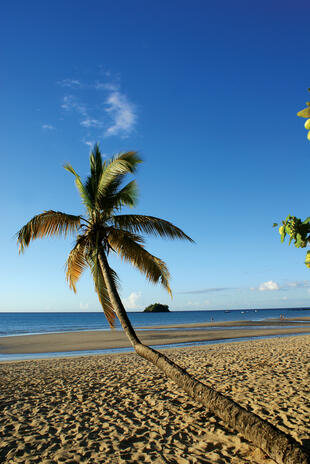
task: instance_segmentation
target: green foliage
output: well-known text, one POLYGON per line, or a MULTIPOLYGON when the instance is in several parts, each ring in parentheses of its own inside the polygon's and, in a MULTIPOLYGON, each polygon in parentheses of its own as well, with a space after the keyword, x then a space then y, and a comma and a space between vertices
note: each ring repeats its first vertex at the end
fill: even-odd
MULTIPOLYGON (((272 225, 275 227, 279 227, 279 233, 281 237, 281 242, 283 243, 288 235, 289 238, 289 246, 293 240, 293 242, 296 248, 305 248, 310 242, 310 217, 309 217, 302 221, 301 219, 290 215, 279 225, 276 223, 272 225)), ((310 102, 306 102, 307 107, 296 114, 300 117, 308 118, 305 123, 305 127, 308 131, 307 139, 310 140, 310 102)), ((306 255, 305 264, 310 269, 310 251, 307 251, 306 255)), ((310 91, 310 87, 308 90, 310 91)))
POLYGON ((169 308, 168 305, 164 305, 159 303, 155 303, 148 306, 144 309, 144 312, 169 312, 169 308))
MULTIPOLYGON (((305 127, 308 132, 307 137, 310 142, 310 102, 306 102, 307 107, 297 113, 298 116, 300 117, 307 118, 306 122, 305 123, 305 127)), ((307 90, 310 91, 310 88, 307 90)))
MULTIPOLYGON (((303 221, 299 218, 289 215, 281 224, 279 227, 279 233, 281 237, 281 242, 283 243, 288 235, 289 239, 289 245, 292 241, 296 248, 305 248, 310 242, 310 216, 303 221)), ((310 253, 308 250, 305 263, 308 268, 310 268, 310 253)), ((278 226, 278 224, 274 224, 274 228, 278 226)))

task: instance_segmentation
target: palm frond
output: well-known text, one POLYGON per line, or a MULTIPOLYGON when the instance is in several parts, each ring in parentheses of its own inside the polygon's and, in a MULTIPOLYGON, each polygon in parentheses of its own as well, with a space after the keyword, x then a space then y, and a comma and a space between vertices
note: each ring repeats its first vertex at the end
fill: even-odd
POLYGON ((123 160, 129 163, 129 164, 131 168, 130 172, 133 173, 136 171, 137 165, 141 163, 143 161, 142 160, 138 155, 136 151, 127 151, 129 152, 118 153, 120 154, 116 155, 114 159, 117 160, 123 160))
POLYGON ((82 217, 71 215, 64 213, 50 210, 35 216, 24 226, 20 230, 17 234, 17 241, 19 245, 19 253, 23 252, 25 248, 29 245, 30 241, 38 238, 42 238, 48 236, 54 236, 63 235, 65 236, 69 233, 77 232, 81 224, 82 217))
MULTIPOLYGON (((105 315, 111 328, 115 327, 115 313, 109 297, 98 259, 98 255, 94 251, 88 258, 88 262, 92 273, 95 289, 102 307, 105 315)), ((110 275, 117 289, 118 283, 118 277, 114 270, 110 268, 110 275)))
POLYGON ((174 239, 184 239, 194 243, 194 241, 179 228, 167 221, 162 219, 150 216, 138 215, 116 215, 111 218, 112 223, 117 227, 130 231, 134 232, 152 234, 156 236, 173 238, 174 239))
POLYGON ((87 255, 87 238, 84 236, 80 236, 77 241, 74 247, 71 251, 66 262, 66 279, 69 284, 69 286, 76 294, 76 284, 82 273, 88 266, 87 255))
POLYGON ((130 182, 119 191, 115 196, 115 207, 119 208, 122 206, 126 206, 133 207, 136 205, 138 197, 138 188, 137 184, 135 180, 134 180, 130 182))
POLYGON ((107 219, 112 215, 115 210, 120 210, 124 206, 134 207, 136 204, 138 196, 138 190, 137 185, 135 180, 130 182, 120 190, 117 191, 117 186, 111 184, 107 190, 105 195, 101 197, 100 201, 97 202, 100 209, 104 214, 107 219))
POLYGON ((91 176, 96 179, 99 180, 101 176, 103 168, 102 157, 99 147, 99 143, 96 143, 90 155, 90 160, 91 176))
POLYGON ((92 211, 93 205, 92 200, 89 194, 80 177, 69 163, 68 163, 64 165, 64 168, 75 176, 75 183, 80 194, 82 201, 86 207, 88 211, 92 211))
POLYGON ((145 249, 142 244, 138 243, 138 241, 133 239, 133 234, 130 233, 123 230, 119 230, 111 228, 108 237, 109 244, 121 257, 123 259, 129 262, 143 273, 149 281, 155 283, 160 282, 163 287, 167 290, 170 295, 172 295, 169 283, 170 275, 165 263, 160 259, 154 256, 147 251, 145 249))
POLYGON ((108 227, 108 225, 105 229, 107 240, 111 246, 110 239, 112 237, 113 241, 117 235, 117 238, 118 236, 120 241, 123 238, 132 240, 142 245, 145 243, 145 240, 142 236, 135 233, 124 230, 117 229, 114 227, 108 227))
POLYGON ((128 152, 126 153, 122 153, 111 159, 111 161, 105 164, 100 180, 98 184, 98 189, 97 196, 99 203, 102 196, 104 196, 110 184, 117 178, 121 179, 127 174, 135 172, 138 163, 143 162, 138 156, 136 152, 128 152))
POLYGON ((95 194, 96 202, 96 207, 101 211, 105 211, 105 217, 109 217, 114 208, 114 201, 115 197, 119 191, 122 181, 122 176, 116 176, 106 187, 103 195, 98 194, 97 189, 95 194))
POLYGON ((85 188, 92 203, 92 205, 95 205, 96 201, 98 186, 103 170, 102 156, 97 143, 95 145, 90 155, 90 177, 89 175, 85 184, 85 188))

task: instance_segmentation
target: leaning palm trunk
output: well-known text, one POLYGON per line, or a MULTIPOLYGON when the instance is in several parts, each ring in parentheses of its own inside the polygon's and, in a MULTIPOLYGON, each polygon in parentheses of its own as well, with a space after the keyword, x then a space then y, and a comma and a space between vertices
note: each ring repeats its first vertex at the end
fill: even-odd
POLYGON ((248 411, 230 399, 199 381, 161 353, 141 343, 130 322, 109 271, 109 266, 106 257, 102 251, 99 256, 100 265, 111 302, 123 329, 137 354, 149 361, 161 370, 191 397, 201 404, 223 421, 227 426, 240 433, 248 440, 262 450, 279 464, 310 464, 309 454, 292 438, 255 414, 248 411))

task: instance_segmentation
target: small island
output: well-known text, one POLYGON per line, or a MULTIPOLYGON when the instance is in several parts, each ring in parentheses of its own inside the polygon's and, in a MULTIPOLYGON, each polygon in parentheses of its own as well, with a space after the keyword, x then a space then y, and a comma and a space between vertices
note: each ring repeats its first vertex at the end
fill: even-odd
POLYGON ((168 305, 164 305, 159 303, 155 303, 150 305, 144 309, 144 312, 170 312, 168 305))

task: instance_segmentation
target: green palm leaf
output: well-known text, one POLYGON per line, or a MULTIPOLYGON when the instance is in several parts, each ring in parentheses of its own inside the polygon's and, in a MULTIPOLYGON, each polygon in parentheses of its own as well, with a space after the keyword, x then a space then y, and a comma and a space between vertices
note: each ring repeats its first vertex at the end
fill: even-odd
POLYGON ((121 208, 122 206, 126 206, 133 207, 136 205, 138 197, 138 188, 137 184, 135 180, 134 180, 130 182, 118 192, 115 196, 115 207, 117 208, 121 208))
POLYGON ((99 145, 95 144, 90 156, 90 161, 91 177, 95 180, 97 180, 96 184, 98 184, 98 182, 101 176, 103 169, 102 156, 99 149, 99 145))
POLYGON ((105 164, 99 183, 98 182, 97 199, 99 204, 101 200, 106 193, 111 183, 117 178, 121 179, 127 174, 135 172, 137 166, 141 161, 136 152, 128 152, 120 154, 113 158, 109 163, 105 164))
POLYGON ((90 155, 90 169, 91 173, 86 182, 84 186, 91 201, 93 206, 96 204, 96 199, 98 187, 98 184, 102 175, 103 169, 102 156, 99 149, 99 145, 96 144, 90 155))
POLYGON ((131 207, 135 206, 137 201, 138 195, 138 190, 137 185, 135 180, 133 180, 120 190, 117 191, 116 186, 110 186, 110 187, 104 196, 103 195, 98 203, 100 209, 104 214, 104 216, 107 220, 114 212, 114 210, 120 210, 123 206, 127 206, 131 207))
POLYGON ((93 208, 93 203, 88 191, 87 190, 82 182, 80 177, 76 172, 71 165, 67 163, 67 164, 64 165, 64 168, 75 176, 75 182, 78 190, 80 194, 82 200, 88 211, 89 213, 93 208))
POLYGON ((30 241, 38 238, 42 238, 48 236, 54 236, 63 235, 65 236, 69 233, 73 233, 77 231, 81 224, 82 217, 71 215, 64 213, 50 210, 35 216, 24 226, 20 230, 17 234, 17 241, 19 245, 19 252, 23 252, 25 248, 29 245, 30 241))

